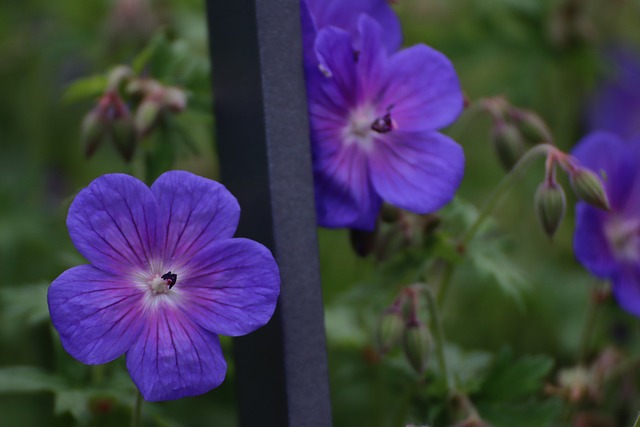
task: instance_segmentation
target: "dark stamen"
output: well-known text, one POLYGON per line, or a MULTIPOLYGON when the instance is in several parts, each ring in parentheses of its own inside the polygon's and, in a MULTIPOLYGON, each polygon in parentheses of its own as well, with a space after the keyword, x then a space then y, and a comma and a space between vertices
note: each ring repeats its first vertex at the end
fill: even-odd
POLYGON ((393 104, 387 108, 387 112, 384 116, 376 118, 372 124, 371 129, 379 133, 385 134, 389 132, 395 128, 395 124, 391 117, 391 111, 395 105, 393 104))
POLYGON ((177 274, 173 273, 172 274, 170 270, 168 273, 167 273, 160 277, 167 282, 169 286, 169 290, 170 289, 176 284, 177 278, 177 274))

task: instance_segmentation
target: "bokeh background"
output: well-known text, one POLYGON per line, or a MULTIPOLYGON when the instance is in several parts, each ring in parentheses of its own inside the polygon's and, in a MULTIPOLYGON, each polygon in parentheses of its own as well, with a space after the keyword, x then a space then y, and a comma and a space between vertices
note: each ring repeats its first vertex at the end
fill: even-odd
MULTIPOLYGON (((172 42, 172 54, 189 60, 189 72, 178 69, 168 83, 189 86, 191 107, 177 118, 190 133, 200 155, 178 149, 176 167, 216 179, 218 175, 209 79, 204 4, 201 0, 98 0, 90 2, 60 2, 27 0, 0 2, 0 296, 0 426, 121 425, 128 421, 133 392, 122 359, 106 366, 94 368, 79 364, 63 351, 48 318, 45 289, 64 270, 83 261, 72 245, 65 227, 66 211, 74 194, 94 178, 108 172, 136 173, 137 163, 125 164, 108 143, 87 160, 80 142, 80 125, 95 99, 70 95, 67 88, 75 80, 103 72, 115 64, 130 63, 159 33, 172 42)), ((402 22, 406 46, 424 42, 446 54, 454 63, 471 106, 447 132, 463 146, 467 160, 466 173, 457 201, 443 211, 442 232, 456 235, 456 227, 482 203, 505 174, 496 157, 490 138, 492 120, 474 105, 482 98, 503 95, 514 105, 535 111, 547 122, 560 149, 569 150, 589 130, 584 114, 600 81, 612 77, 616 70, 603 54, 616 45, 640 52, 640 2, 636 0, 401 0, 394 6, 402 22)), ((547 355, 553 366, 547 378, 548 382, 560 367, 574 363, 593 279, 574 260, 571 248, 574 200, 570 194, 567 218, 552 242, 542 232, 533 210, 533 194, 544 173, 541 161, 525 173, 493 217, 499 239, 482 249, 483 258, 469 257, 458 266, 443 313, 446 336, 454 344, 448 352, 456 369, 486 363, 491 353, 500 351, 515 355, 547 355)), ((424 422, 418 394, 410 391, 415 378, 398 351, 381 361, 372 346, 376 319, 402 285, 411 284, 413 269, 430 251, 423 245, 404 252, 383 265, 354 255, 347 231, 319 230, 335 426, 398 426, 411 418, 424 422)), ((201 397, 144 405, 147 425, 232 427, 236 424, 233 365, 222 387, 201 397)), ((630 354, 640 354, 638 322, 609 303, 598 317, 593 346, 599 348, 613 342, 630 354)), ((230 359, 230 340, 224 340, 225 352, 230 359)), ((551 410, 559 411, 560 403, 551 400, 551 410)))

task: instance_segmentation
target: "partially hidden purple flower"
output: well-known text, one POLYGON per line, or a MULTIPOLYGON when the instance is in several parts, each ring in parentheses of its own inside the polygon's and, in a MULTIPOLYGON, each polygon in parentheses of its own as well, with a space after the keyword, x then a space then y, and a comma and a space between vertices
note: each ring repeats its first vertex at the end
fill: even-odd
POLYGON ((345 30, 351 34, 354 48, 359 50, 361 45, 360 34, 358 27, 358 21, 361 14, 366 14, 379 23, 383 30, 384 36, 381 41, 385 48, 390 52, 396 51, 402 43, 402 33, 400 21, 387 0, 301 0, 301 9, 303 28, 314 39, 317 32, 326 26, 333 26, 345 30))
POLYGON ((126 352, 126 365, 134 382, 146 400, 155 401, 175 399, 204 393, 218 386, 225 378, 226 366, 217 334, 235 336, 247 334, 267 323, 274 311, 279 291, 279 271, 270 250, 249 239, 232 238, 238 223, 240 211, 237 201, 221 184, 183 171, 173 171, 161 175, 150 188, 131 176, 120 174, 104 175, 78 193, 69 210, 67 224, 73 244, 91 264, 72 267, 54 280, 47 293, 51 318, 66 351, 85 364, 101 364, 114 360, 126 352))
POLYGON ((611 208, 607 211, 596 208, 584 202, 577 203, 576 212, 576 228, 574 238, 574 251, 577 259, 595 276, 611 280, 615 297, 622 308, 636 316, 640 316, 640 141, 626 142, 614 134, 603 132, 594 132, 583 139, 577 146, 572 153, 581 165, 604 175, 604 181, 611 208))
POLYGON ((628 48, 617 47, 609 50, 604 57, 609 68, 609 72, 598 87, 591 100, 588 111, 588 125, 592 131, 601 130, 615 133, 624 139, 628 139, 640 136, 640 52, 635 52, 628 48))
POLYGON ((437 131, 453 122, 463 109, 463 97, 456 73, 451 63, 444 55, 425 45, 418 45, 391 54, 383 45, 384 32, 379 23, 367 15, 361 14, 358 21, 358 31, 361 48, 355 51, 349 31, 330 26, 318 31, 314 47, 319 63, 316 67, 306 67, 307 89, 317 214, 319 225, 327 227, 345 227, 367 230, 374 229, 377 214, 383 200, 403 209, 422 214, 435 211, 451 200, 463 177, 464 155, 460 145, 437 131))

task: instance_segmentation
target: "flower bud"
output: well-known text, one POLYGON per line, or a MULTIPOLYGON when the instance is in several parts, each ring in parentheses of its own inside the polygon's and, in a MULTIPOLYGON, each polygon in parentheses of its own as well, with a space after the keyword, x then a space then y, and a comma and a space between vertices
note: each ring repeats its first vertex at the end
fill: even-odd
POLYGON ((379 319, 377 333, 377 343, 378 349, 381 354, 385 354, 393 347, 398 344, 404 331, 405 323, 401 311, 397 309, 392 308, 385 311, 379 319))
POLYGON ((81 138, 84 152, 86 157, 90 158, 98 147, 105 137, 107 128, 107 124, 105 118, 103 117, 99 108, 95 108, 86 114, 83 120, 81 132, 81 138))
POLYGON ((492 134, 492 136, 496 151, 501 164, 506 170, 510 170, 515 164, 521 158, 525 151, 525 145, 521 134, 517 127, 511 123, 500 121, 495 124, 492 134))
POLYGON ((182 111, 186 108, 187 100, 187 96, 184 90, 174 87, 166 87, 163 93, 163 103, 166 107, 172 111, 177 113, 182 111))
POLYGON ((566 210, 566 198, 564 190, 561 186, 554 182, 545 181, 538 188, 535 195, 535 207, 537 215, 545 232, 550 238, 554 235, 562 221, 566 210))
POLYGON ((112 121, 111 130, 112 141, 113 141, 115 147, 125 161, 129 163, 132 159, 135 151, 137 140, 136 133, 132 118, 130 114, 128 114, 116 118, 112 121))
POLYGON ((107 86, 109 90, 116 91, 124 80, 128 79, 132 76, 133 72, 129 66, 123 65, 119 65, 112 69, 109 73, 108 78, 108 82, 107 86))
POLYGON ((596 207, 606 210, 610 209, 609 201, 603 184, 599 177, 594 173, 587 169, 583 168, 578 168, 570 174, 570 182, 574 192, 578 198, 596 207))
POLYGON ((361 257, 367 257, 375 248, 378 235, 378 227, 376 223, 376 228, 372 231, 366 231, 355 229, 350 229, 350 239, 351 245, 356 254, 361 257))
POLYGON ((146 97, 139 106, 135 114, 135 128, 139 134, 143 136, 149 134, 157 122, 160 115, 161 107, 160 103, 152 97, 146 97))
POLYGON ((550 143, 552 139, 550 131, 543 119, 540 116, 533 112, 525 110, 514 109, 510 112, 510 116, 514 122, 525 141, 531 144, 546 143, 550 143))
POLYGON ((407 323, 404 333, 404 338, 403 342, 404 346, 404 353, 411 365, 418 373, 422 373, 426 367, 431 347, 431 337, 426 325, 419 321, 415 320, 407 323))

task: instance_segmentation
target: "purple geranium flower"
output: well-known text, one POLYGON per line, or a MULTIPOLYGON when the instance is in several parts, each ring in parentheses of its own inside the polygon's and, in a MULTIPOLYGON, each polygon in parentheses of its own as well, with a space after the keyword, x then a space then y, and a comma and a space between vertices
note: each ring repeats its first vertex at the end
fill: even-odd
POLYGON ((605 58, 611 67, 610 73, 597 90, 591 101, 588 113, 588 123, 591 130, 605 130, 616 134, 626 140, 640 135, 640 75, 640 55, 627 48, 616 48, 611 50, 606 54, 605 58))
POLYGON ((442 54, 424 45, 419 45, 390 54, 383 46, 383 30, 375 20, 363 14, 358 21, 361 49, 354 52, 350 32, 334 27, 327 27, 319 31, 315 41, 315 52, 320 63, 317 67, 307 67, 307 87, 316 196, 316 206, 319 224, 328 227, 347 227, 366 230, 373 230, 382 200, 407 210, 422 214, 435 211, 451 200, 463 176, 464 156, 461 148, 453 140, 435 131, 452 123, 463 109, 463 97, 457 76, 451 62, 442 54))
POLYGON ((611 207, 610 211, 604 211, 582 202, 578 203, 576 210, 576 228, 574 238, 574 251, 578 260, 595 276, 611 280, 615 297, 622 308, 640 317, 640 141, 626 143, 616 135, 603 132, 595 132, 584 138, 574 150, 572 154, 580 161, 581 165, 591 169, 596 172, 603 172, 606 178, 604 182, 611 207))
POLYGON ((233 237, 240 213, 236 199, 219 183, 182 171, 174 171, 161 175, 150 188, 131 176, 120 174, 105 175, 94 181, 77 195, 69 210, 67 223, 71 239, 78 250, 91 264, 74 267, 61 274, 49 287, 48 302, 52 321, 67 352, 85 364, 101 364, 114 360, 125 352, 128 372, 145 399, 153 401, 174 399, 201 394, 218 386, 224 379, 226 367, 217 334, 236 336, 246 334, 264 325, 273 314, 279 292, 279 271, 268 248, 250 240, 233 237))
POLYGON ((384 32, 382 43, 389 52, 394 52, 399 48, 402 42, 402 34, 400 22, 387 0, 302 0, 301 5, 304 29, 315 38, 316 31, 328 26, 334 26, 347 31, 351 34, 355 48, 359 50, 361 42, 358 27, 358 19, 361 14, 367 14, 380 24, 384 32))

